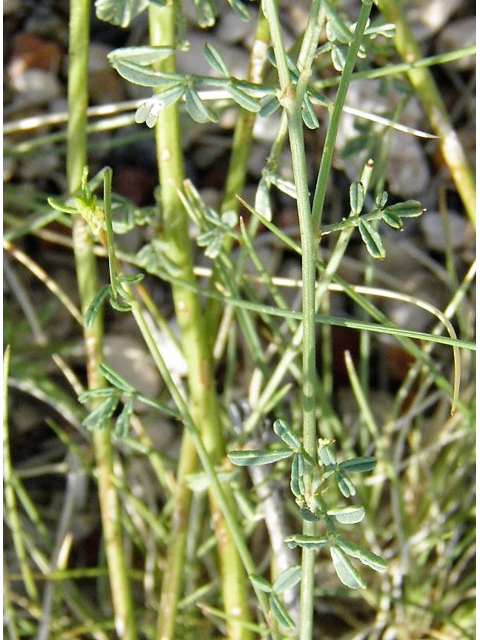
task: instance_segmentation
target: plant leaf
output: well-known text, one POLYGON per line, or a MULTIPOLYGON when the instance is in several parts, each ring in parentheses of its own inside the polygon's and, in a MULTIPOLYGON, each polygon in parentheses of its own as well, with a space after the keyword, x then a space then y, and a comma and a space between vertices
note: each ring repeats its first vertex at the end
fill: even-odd
POLYGON ((365 581, 352 564, 342 549, 335 546, 331 546, 330 551, 333 563, 337 575, 343 584, 352 589, 362 588, 365 589, 366 585, 365 581))
POLYGON ((241 466, 259 466, 274 463, 278 461, 289 457, 292 455, 292 451, 288 449, 268 450, 270 449, 260 449, 256 450, 245 450, 233 451, 227 454, 227 456, 234 465, 241 466))
POLYGON ((384 209, 384 212, 391 213, 396 215, 402 218, 411 218, 420 216, 425 210, 421 203, 412 199, 407 201, 398 203, 389 206, 384 209))
POLYGON ((250 574, 249 577, 250 581, 260 590, 267 593, 271 593, 272 589, 271 585, 267 580, 260 576, 256 574, 250 574))
POLYGON ((244 21, 250 21, 250 15, 248 11, 240 0, 226 0, 236 14, 244 21))
POLYGON ((96 15, 99 19, 124 28, 128 27, 132 19, 146 8, 148 3, 147 0, 95 0, 96 15))
POLYGON ((320 439, 318 445, 317 453, 320 461, 324 466, 333 466, 337 465, 335 456, 332 445, 333 441, 332 440, 320 439))
POLYGON ((109 397, 93 410, 82 422, 83 426, 92 431, 103 429, 107 420, 112 416, 117 406, 119 399, 118 394, 112 393, 109 397))
POLYGON ((244 91, 237 86, 234 82, 228 82, 227 89, 234 101, 240 106, 246 110, 254 113, 260 111, 261 107, 259 101, 249 95, 244 91))
POLYGON ((135 63, 139 65, 149 65, 166 57, 174 53, 176 48, 165 46, 135 46, 133 47, 125 47, 113 50, 108 54, 108 58, 111 63, 119 61, 126 61, 135 63))
POLYGON ((289 615, 284 606, 276 595, 275 593, 271 593, 269 597, 270 605, 273 615, 276 620, 279 624, 285 628, 291 629, 295 629, 295 623, 289 615))
POLYGON ((206 43, 203 48, 203 54, 207 62, 215 71, 221 75, 227 77, 231 77, 227 66, 222 56, 215 46, 209 43, 206 43))
POLYGON ((376 259, 381 259, 385 258, 385 251, 379 234, 369 221, 360 220, 359 225, 359 230, 363 241, 370 255, 376 259))
POLYGON ((294 565, 289 567, 280 573, 275 580, 272 586, 272 590, 276 593, 280 593, 295 586, 300 581, 301 577, 301 567, 298 565, 294 565))
POLYGON ((196 13, 197 21, 200 27, 203 28, 212 27, 215 23, 216 18, 217 14, 217 8, 215 3, 211 0, 194 0, 194 2, 196 13))
POLYGON ((260 104, 261 108, 258 114, 262 117, 267 117, 274 113, 280 107, 280 103, 278 99, 275 95, 267 95, 260 99, 260 104))
POLYGON ((273 429, 276 435, 282 439, 292 450, 297 451, 301 448, 301 442, 295 435, 289 426, 281 419, 276 419, 273 425, 273 429))
POLYGON ((305 489, 303 477, 304 471, 304 462, 302 456, 299 454, 295 454, 292 462, 291 475, 291 480, 290 485, 292 493, 298 498, 302 498, 305 493, 305 489))
POLYGON ((363 473, 372 471, 376 465, 376 458, 369 456, 360 457, 349 459, 344 461, 339 464, 339 468, 344 471, 353 472, 359 472, 363 473))
POLYGON ((356 493, 355 487, 347 475, 339 471, 335 472, 335 478, 338 486, 342 494, 346 497, 353 497, 356 493))
POLYGON ((115 435, 119 438, 124 438, 128 436, 130 424, 130 417, 133 411, 134 405, 134 398, 128 398, 123 407, 122 410, 115 423, 115 435))
POLYGON ((217 116, 212 111, 207 108, 200 98, 196 90, 191 87, 187 87, 185 95, 187 111, 192 119, 199 123, 204 124, 208 122, 217 122, 218 120, 217 116))
POLYGON ((269 221, 273 220, 272 219, 272 211, 270 197, 270 190, 268 185, 264 177, 262 177, 259 182, 256 192, 254 206, 255 210, 259 212, 263 217, 269 221))
POLYGON ((365 515, 365 511, 363 507, 359 506, 350 506, 342 508, 332 509, 326 511, 328 515, 333 517, 342 524, 354 524, 362 521, 365 515))
POLYGON ((358 181, 350 184, 350 205, 352 213, 356 215, 360 214, 363 208, 365 197, 365 192, 363 184, 358 181))
POLYGON ((172 73, 165 74, 137 64, 122 60, 112 61, 112 66, 126 80, 140 86, 151 87, 149 88, 170 86, 173 84, 183 81, 184 77, 180 74, 172 73))
POLYGON ((312 536, 300 534, 295 534, 285 538, 284 540, 288 547, 293 549, 298 546, 302 548, 313 549, 317 550, 324 546, 328 544, 328 538, 324 537, 312 536))
POLYGON ((314 130, 319 127, 319 123, 318 118, 308 97, 305 97, 302 104, 302 118, 304 123, 309 129, 314 130))
POLYGON ((100 310, 102 304, 106 297, 111 294, 111 285, 108 284, 103 286, 94 298, 90 304, 85 314, 84 321, 84 325, 87 329, 91 328, 96 317, 100 310))
POLYGON ((382 211, 382 217, 383 221, 391 227, 395 229, 402 229, 403 225, 400 217, 396 214, 386 211, 382 211))
POLYGON ((100 364, 99 371, 106 379, 113 386, 126 393, 135 393, 135 388, 131 384, 116 371, 109 366, 103 362, 100 364))

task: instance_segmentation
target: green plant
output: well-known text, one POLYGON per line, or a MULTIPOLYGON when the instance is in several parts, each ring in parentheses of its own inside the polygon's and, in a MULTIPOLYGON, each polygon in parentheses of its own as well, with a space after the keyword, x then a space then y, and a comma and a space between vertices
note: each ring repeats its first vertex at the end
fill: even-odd
MULTIPOLYGON (((52 354, 83 409, 55 381, 47 386, 38 367, 15 354, 17 343, 5 353, 5 367, 14 385, 40 397, 92 437, 96 462, 86 462, 75 441, 54 423, 52 429, 98 486, 106 562, 97 581, 100 586, 108 579, 113 612, 107 621, 93 611, 87 598, 78 597, 75 575, 63 562, 12 467, 7 412, 4 425, 7 516, 22 577, 42 638, 51 633, 76 633, 74 620, 83 622, 80 632, 103 638, 112 627, 121 638, 213 637, 217 631, 233 638, 297 636, 303 640, 316 637, 316 599, 356 594, 365 611, 364 633, 401 632, 406 607, 416 608, 418 629, 435 629, 439 623, 468 635, 471 628, 469 598, 449 610, 448 580, 470 587, 470 533, 462 524, 472 516, 468 496, 457 518, 452 503, 471 469, 472 405, 469 388, 460 395, 461 363, 468 379, 472 335, 463 310, 475 272, 471 266, 443 312, 421 299, 365 284, 349 285, 338 273, 353 240, 363 245, 371 265, 386 258, 385 228, 398 232, 425 209, 416 199, 388 204, 381 158, 368 158, 351 184, 338 221, 324 222, 336 138, 349 84, 356 77, 376 77, 368 62, 396 34, 397 18, 370 20, 372 0, 363 0, 353 25, 329 1, 313 0, 303 35, 288 53, 283 40, 278 5, 274 0, 263 0, 259 11, 248 79, 234 78, 219 50, 207 38, 202 52, 214 75, 187 75, 176 71, 176 58, 188 54, 182 6, 175 0, 97 0, 98 18, 126 28, 141 11, 148 11, 149 44, 112 50, 109 63, 125 81, 152 89, 152 96, 141 101, 130 121, 153 130, 159 175, 156 206, 141 209, 112 193, 112 171, 108 166, 89 178, 87 163, 87 99, 88 1, 72 3, 70 31, 69 121, 66 138, 68 195, 48 199, 49 207, 25 222, 8 215, 4 249, 35 274, 44 273, 12 243, 28 234, 44 234, 52 219, 71 229, 81 311, 43 274, 43 282, 83 326, 88 377, 85 390, 61 355, 52 354), (366 340, 359 376, 350 356, 345 366, 360 415, 360 435, 350 435, 331 399, 331 325, 394 337, 413 361, 382 425, 369 404, 370 343, 366 340), (185 180, 181 135, 188 118, 201 125, 215 126, 224 108, 235 106, 238 112, 224 192, 218 208, 207 204, 192 180, 185 180), (165 386, 158 398, 150 398, 102 359, 102 339, 109 326, 101 314, 106 303, 117 313, 131 314, 165 386), (263 263, 254 241, 259 229, 267 230, 279 245, 301 259, 301 311, 289 309, 282 283, 263 263), (158 332, 169 324, 141 281, 147 274, 169 285, 187 372, 185 386, 173 375, 159 345, 158 332), (19 501, 43 540, 35 543, 36 557, 47 579, 64 581, 69 616, 62 620, 52 594, 41 603, 20 531, 19 501), (242 197, 255 120, 278 112, 281 118, 252 203, 242 197), (430 333, 397 328, 371 300, 390 297, 433 314, 439 323, 430 333), (181 426, 177 459, 158 450, 138 413, 141 405, 181 426), (266 567, 250 540, 260 519, 265 519, 271 540, 281 530, 283 547, 302 556, 266 567), (162 497, 148 508, 129 486, 126 470, 136 454, 151 468, 162 497), (250 409, 233 430, 231 421, 240 334, 250 378, 241 392, 250 409), (327 108, 329 117, 314 187, 309 182, 306 131, 318 132, 320 108, 327 108), (422 406, 432 387, 441 413, 450 403, 452 416, 445 419, 440 443, 421 434, 431 424, 422 406), (277 194, 288 197, 298 213, 300 244, 278 227, 275 212, 277 194), (329 315, 329 295, 346 295, 364 314, 362 321, 329 315), (117 234, 147 226, 151 237, 133 254, 119 248, 117 234), (453 384, 430 354, 434 344, 451 346, 454 358, 453 384), (272 511, 261 514, 263 494, 287 478, 290 491, 272 511), (327 99, 315 72, 326 64, 338 73, 335 100, 327 99), (415 482, 426 477, 434 495, 430 503, 424 494, 414 515, 403 491, 419 492, 415 482), (280 154, 288 137, 293 175, 291 181, 280 174, 280 154), (321 376, 316 357, 318 326, 325 327, 321 376), (108 260, 108 282, 101 284, 96 274, 99 256, 108 260), (143 580, 146 601, 137 609, 133 582, 143 580), (438 531, 421 538, 438 513, 446 514, 438 531), (452 488, 443 495, 440 482, 445 469, 452 471, 452 488), (125 542, 144 563, 141 571, 130 565, 125 542), (441 590, 442 611, 421 589, 441 590), (409 549, 415 549, 422 562, 417 575, 409 549), (455 315, 463 329, 459 340, 451 321, 455 315), (401 414, 413 387, 412 408, 401 414), (284 597, 299 588, 299 603, 284 597), (455 454, 466 459, 462 468, 454 466, 455 454), (266 302, 257 291, 258 282, 269 294, 266 302), (246 271, 248 258, 255 265, 255 277, 246 271), (196 266, 200 254, 210 267, 196 266), (368 65, 355 72, 359 58, 368 65)), ((34 623, 19 624, 8 588, 6 610, 11 638, 34 633, 34 623)), ((213 26, 217 10, 211 0, 194 2, 200 27, 213 26)), ((384 139, 393 128, 407 130, 394 122, 357 110, 360 115, 382 125, 384 139)), ((246 4, 228 0, 231 10, 244 20, 251 19, 246 4)), ((40 331, 42 358, 50 356, 40 331)), ((398 68, 385 61, 384 72, 397 73, 398 68)))

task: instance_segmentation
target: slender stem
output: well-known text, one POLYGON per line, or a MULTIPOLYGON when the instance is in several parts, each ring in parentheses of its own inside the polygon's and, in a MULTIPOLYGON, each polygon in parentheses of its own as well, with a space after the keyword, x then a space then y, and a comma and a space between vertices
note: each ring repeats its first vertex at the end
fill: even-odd
MULTIPOLYGON (((138 638, 122 539, 120 506, 117 491, 112 481, 113 473, 113 456, 110 431, 108 427, 93 434, 98 476, 100 506, 115 619, 115 625, 118 635, 124 639, 133 640, 138 638)), ((69 116, 67 132, 67 181, 69 193, 74 194, 80 187, 83 169, 86 163, 86 125, 88 97, 88 80, 87 67, 89 40, 90 4, 88 0, 71 1, 70 12, 69 74, 68 87, 68 106, 69 116)), ((80 216, 76 216, 73 228, 73 240, 79 293, 83 315, 88 308, 98 289, 96 263, 92 242, 87 224, 80 216)), ((98 370, 102 357, 102 345, 103 327, 100 313, 91 328, 83 330, 87 359, 88 387, 92 389, 104 386, 104 381, 98 370)))
MULTIPOLYGON (((245 542, 241 526, 236 515, 235 507, 231 503, 225 485, 221 485, 209 453, 206 448, 202 434, 198 428, 190 412, 189 406, 173 380, 143 314, 141 307, 136 300, 132 299, 131 303, 133 315, 141 332, 146 344, 172 398, 180 413, 184 425, 187 429, 210 484, 211 491, 227 523, 243 565, 248 574, 256 573, 257 569, 245 542)), ((254 586, 255 591, 265 618, 270 627, 272 637, 276 639, 279 637, 271 618, 266 595, 254 586)))
POLYGON ((344 105, 346 95, 356 61, 357 55, 370 13, 372 5, 372 0, 362 0, 362 3, 352 41, 349 47, 347 57, 331 114, 322 154, 312 208, 312 224, 316 229, 321 223, 328 178, 330 171, 340 119, 344 105))
MULTIPOLYGON (((307 453, 314 458, 316 445, 315 391, 316 387, 315 336, 315 306, 316 250, 311 217, 307 177, 307 171, 302 122, 302 104, 311 70, 311 66, 320 30, 320 0, 313 0, 310 15, 301 50, 301 71, 295 92, 291 83, 277 14, 273 3, 265 0, 264 5, 270 27, 277 65, 281 90, 280 102, 284 107, 287 116, 289 137, 296 190, 302 252, 302 352, 303 374, 302 393, 303 423, 303 445, 307 453)), ((311 638, 313 626, 313 606, 315 551, 304 548, 302 555, 301 593, 300 608, 300 638, 304 639, 311 638)), ((304 521, 303 532, 306 535, 315 535, 315 523, 304 521)), ((310 469, 304 476, 305 491, 307 495, 311 490, 312 479, 310 469)))
MULTIPOLYGON (((220 464, 225 454, 218 399, 213 378, 213 369, 207 327, 201 311, 197 295, 190 290, 179 286, 172 286, 176 316, 181 334, 185 357, 187 362, 191 412, 194 423, 201 426, 203 443, 212 464, 220 464)), ((169 257, 180 269, 182 278, 191 284, 196 280, 193 271, 192 250, 188 230, 188 218, 178 194, 183 182, 183 165, 177 104, 162 110, 156 126, 156 138, 161 194, 162 222, 169 247, 169 257)), ((222 592, 228 621, 227 625, 230 638, 246 639, 251 637, 251 633, 235 620, 249 621, 246 576, 229 527, 214 493, 210 492, 210 504, 216 536, 221 570, 222 592)), ((168 584, 164 575, 163 592, 171 590, 171 594, 162 595, 157 632, 157 638, 173 637, 173 624, 184 566, 186 519, 182 518, 183 529, 181 535, 177 530, 178 538, 168 559, 168 584), (169 605, 164 607, 167 596, 169 605)), ((175 44, 175 25, 174 4, 170 2, 163 8, 150 5, 150 41, 153 46, 171 46, 175 44)), ((188 507, 187 489, 184 485, 186 476, 192 469, 195 458, 190 437, 186 435, 186 441, 182 446, 182 466, 179 470, 182 474, 178 479, 182 502, 176 505, 183 515, 188 507)), ((159 71, 171 73, 175 71, 175 58, 171 56, 159 64, 159 71)), ((233 497, 230 490, 225 487, 225 501, 233 507, 233 497)))
MULTIPOLYGON (((431 72, 426 68, 407 70, 408 77, 427 116, 434 131, 440 138, 440 145, 445 162, 449 169, 472 225, 476 227, 476 195, 475 180, 465 152, 451 123, 449 116, 431 72)), ((403 14, 401 4, 396 0, 379 0, 378 5, 386 19, 394 23, 396 28, 395 43, 397 50, 404 61, 410 63, 419 60, 422 56, 413 34, 403 14)))

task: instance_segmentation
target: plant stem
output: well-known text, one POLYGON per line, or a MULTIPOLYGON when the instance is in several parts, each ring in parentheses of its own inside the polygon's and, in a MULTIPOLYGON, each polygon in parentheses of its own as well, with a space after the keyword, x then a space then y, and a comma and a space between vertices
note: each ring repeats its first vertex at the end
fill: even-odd
POLYGON ((372 0, 362 0, 362 2, 353 38, 348 51, 347 57, 331 114, 323 150, 312 207, 312 223, 315 230, 320 225, 322 216, 328 178, 330 171, 338 129, 346 95, 356 61, 357 55, 372 6, 372 0))
MULTIPOLYGON (((187 362, 191 412, 194 423, 201 426, 202 440, 212 464, 219 464, 225 456, 225 450, 207 331, 197 295, 190 290, 174 285, 172 289, 176 315, 187 362)), ((169 244, 169 257, 180 269, 182 278, 190 283, 196 282, 193 271, 192 250, 188 230, 188 219, 178 194, 183 182, 183 163, 177 105, 162 110, 156 125, 156 140, 161 192, 162 220, 166 238, 169 244)), ((247 602, 246 577, 230 531, 215 496, 210 492, 210 503, 217 541, 222 578, 222 591, 226 613, 229 617, 227 625, 230 638, 247 639, 252 634, 234 619, 249 621, 250 617, 247 602)), ((187 521, 185 515, 189 506, 188 490, 185 486, 185 476, 194 470, 196 462, 192 442, 189 435, 185 434, 186 439, 182 445, 182 457, 178 481, 181 502, 176 504, 177 513, 183 517, 177 523, 184 529, 175 532, 178 537, 167 561, 168 567, 164 579, 157 634, 157 638, 173 637, 174 620, 184 566, 185 540, 187 521), (169 606, 164 606, 168 598, 169 606)), ((175 20, 173 3, 169 2, 164 8, 150 5, 150 41, 153 46, 173 46, 175 42, 175 20)), ((175 72, 175 60, 172 56, 158 64, 160 71, 175 72)), ((233 507, 233 497, 229 489, 225 488, 225 500, 233 507)))
MULTIPOLYGON (((471 168, 462 146, 452 125, 448 114, 430 70, 426 68, 406 70, 408 77, 426 114, 435 133, 439 136, 441 149, 445 162, 449 169, 468 216, 475 229, 476 223, 476 193, 475 182, 471 168)), ((403 14, 400 4, 397 0, 378 0, 378 6, 387 19, 396 25, 395 44, 398 52, 404 61, 410 63, 415 62, 421 58, 421 53, 410 28, 403 14)))
MULTIPOLYGON (((292 86, 286 60, 285 51, 280 32, 280 26, 274 4, 265 0, 264 7, 269 22, 278 70, 281 92, 280 102, 284 107, 287 117, 294 178, 297 194, 297 201, 302 253, 302 333, 303 337, 302 354, 303 372, 302 395, 303 423, 303 447, 310 456, 315 457, 317 431, 315 413, 316 364, 315 359, 316 342, 315 315, 316 248, 312 225, 307 178, 307 171, 303 133, 302 104, 311 70, 311 66, 320 31, 320 22, 324 16, 320 12, 321 1, 317 0, 313 1, 301 51, 300 77, 295 91, 292 86)), ((300 638, 307 640, 312 637, 315 551, 304 548, 302 555, 300 614, 300 638)), ((308 535, 315 535, 315 523, 305 521, 303 525, 303 534, 308 535)), ((311 491, 312 481, 311 471, 307 470, 304 479, 306 496, 311 491)))
MULTIPOLYGON (((113 457, 110 431, 108 425, 104 430, 95 432, 93 436, 97 467, 101 516, 115 619, 116 631, 121 638, 135 640, 137 636, 133 606, 122 539, 120 506, 117 491, 112 481, 113 473, 113 457)), ((74 194, 80 187, 83 169, 86 163, 86 115, 88 100, 88 78, 87 67, 89 40, 90 4, 88 0, 71 1, 70 12, 69 70, 68 91, 68 107, 69 115, 67 133, 67 181, 69 193, 74 194)), ((83 315, 88 308, 98 289, 96 263, 92 240, 86 223, 78 214, 73 224, 73 241, 80 300, 83 315)), ((103 329, 101 316, 99 313, 92 327, 84 330, 84 335, 87 363, 88 387, 92 389, 104 386, 105 382, 99 372, 99 367, 102 357, 102 345, 103 329)))

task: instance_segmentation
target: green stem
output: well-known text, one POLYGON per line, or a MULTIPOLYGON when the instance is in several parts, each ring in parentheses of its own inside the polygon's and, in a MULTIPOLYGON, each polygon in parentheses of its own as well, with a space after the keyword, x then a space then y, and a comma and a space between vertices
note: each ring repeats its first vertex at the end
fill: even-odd
MULTIPOLYGON (((468 216, 473 226, 476 227, 476 195, 475 180, 469 163, 462 146, 452 125, 447 111, 430 70, 426 68, 408 70, 407 75, 430 122, 432 129, 438 136, 440 140, 440 146, 445 162, 449 169, 468 216)), ((401 4, 396 0, 379 0, 378 5, 387 20, 393 22, 396 28, 395 43, 398 52, 405 62, 415 62, 421 58, 421 53, 413 34, 403 14, 401 4)))
MULTIPOLYGON (((245 542, 242 530, 234 507, 231 503, 226 487, 221 485, 209 453, 204 443, 203 435, 198 428, 190 412, 189 406, 173 380, 167 367, 158 349, 157 344, 144 317, 143 312, 138 302, 132 298, 131 303, 132 312, 134 317, 151 355, 180 414, 184 425, 192 441, 209 482, 211 492, 220 508, 227 524, 246 572, 250 575, 258 572, 245 542)), ((279 637, 271 618, 266 595, 254 586, 261 609, 268 624, 273 638, 278 639, 279 637)), ((159 638, 165 637, 160 633, 159 638)))
MULTIPOLYGON (((300 77, 295 91, 292 86, 288 70, 284 47, 281 37, 278 16, 273 3, 265 0, 264 7, 269 22, 278 70, 281 92, 280 101, 286 111, 294 177, 297 193, 297 202, 302 252, 302 333, 303 339, 302 352, 303 374, 302 396, 303 422, 303 446, 308 454, 315 458, 316 440, 317 436, 315 410, 316 369, 315 354, 316 347, 315 312, 316 248, 312 225, 307 178, 307 169, 303 134, 302 103, 311 72, 311 66, 320 31, 320 23, 324 19, 320 9, 321 1, 313 0, 307 27, 300 54, 301 58, 300 77)), ((301 591, 300 610, 300 638, 305 639, 311 638, 313 626, 313 606, 315 551, 304 548, 302 555, 301 591)), ((304 521, 303 532, 306 535, 315 535, 315 523, 304 521)), ((307 470, 304 480, 306 495, 311 491, 312 479, 311 471, 307 470)))
MULTIPOLYGON (((93 439, 97 465, 100 507, 115 620, 116 631, 121 638, 134 640, 138 638, 122 539, 121 513, 117 490, 112 482, 113 472, 113 456, 110 431, 108 427, 93 434, 93 439)), ((80 187, 83 169, 86 163, 86 125, 88 98, 88 79, 87 66, 89 41, 90 1, 79 0, 71 3, 70 12, 69 71, 68 90, 67 167, 67 182, 70 195, 77 192, 80 187)), ((92 241, 86 222, 77 215, 73 227, 73 241, 80 300, 84 315, 98 289, 96 263, 92 241)), ((99 372, 99 367, 102 357, 103 324, 99 313, 91 329, 84 329, 84 336, 87 359, 88 387, 92 389, 104 386, 105 382, 99 372)))
POLYGON ((347 57, 331 114, 322 154, 312 208, 312 223, 314 228, 318 227, 321 223, 328 178, 330 171, 338 129, 346 95, 357 57, 358 52, 370 13, 373 0, 362 0, 362 4, 359 14, 353 38, 348 51, 347 57))
MULTIPOLYGON (((220 464, 225 454, 219 407, 213 376, 212 358, 209 346, 208 333, 197 295, 184 287, 172 286, 176 317, 179 325, 185 355, 187 362, 191 412, 194 423, 201 426, 203 443, 211 465, 220 464)), ((162 110, 156 126, 156 139, 160 184, 163 228, 169 245, 169 257, 180 269, 182 278, 189 283, 194 283, 192 251, 188 230, 188 218, 178 194, 183 182, 183 165, 177 104, 162 110)), ((210 491, 210 504, 217 542, 222 578, 222 592, 226 613, 229 617, 228 628, 229 638, 249 639, 252 635, 237 620, 249 621, 246 578, 232 535, 214 492, 210 491)), ((177 537, 167 560, 167 570, 164 578, 157 633, 157 638, 173 637, 174 621, 184 568, 186 520, 190 499, 185 484, 186 475, 194 470, 195 460, 192 440, 186 435, 186 441, 182 445, 182 457, 178 480, 180 495, 176 504, 182 529, 175 532, 177 537)), ((164 8, 150 5, 150 43, 155 46, 171 46, 175 44, 175 20, 173 3, 169 2, 164 8)), ((175 60, 172 56, 158 64, 160 71, 171 73, 175 71, 175 60)), ((233 494, 225 487, 225 502, 233 509, 233 494)))

